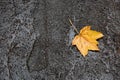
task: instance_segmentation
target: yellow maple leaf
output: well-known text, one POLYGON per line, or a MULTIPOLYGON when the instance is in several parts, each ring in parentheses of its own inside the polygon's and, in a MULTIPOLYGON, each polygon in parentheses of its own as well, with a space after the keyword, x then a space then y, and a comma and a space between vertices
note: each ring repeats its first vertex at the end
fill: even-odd
POLYGON ((97 45, 98 45, 98 43, 97 39, 101 38, 102 36, 103 38, 103 34, 101 32, 93 31, 95 30, 90 30, 91 27, 89 26, 85 26, 85 27, 81 29, 79 34, 75 36, 72 42, 72 45, 76 45, 78 49, 84 57, 88 54, 88 50, 94 50, 99 51, 99 49, 97 45))

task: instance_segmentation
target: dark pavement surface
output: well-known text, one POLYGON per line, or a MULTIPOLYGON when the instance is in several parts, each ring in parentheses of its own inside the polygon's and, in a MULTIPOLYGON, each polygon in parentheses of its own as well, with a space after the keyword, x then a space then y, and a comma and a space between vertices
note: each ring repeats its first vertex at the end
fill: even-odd
POLYGON ((120 0, 0 0, 0 80, 120 80, 120 0), (87 25, 91 25, 93 30, 99 31, 105 34, 103 38, 99 40, 99 44, 100 52, 95 52, 89 51, 89 54, 84 58, 79 52, 76 47, 71 45, 71 41, 75 34, 76 34, 74 30, 70 27, 69 18, 71 19, 78 30, 87 25))

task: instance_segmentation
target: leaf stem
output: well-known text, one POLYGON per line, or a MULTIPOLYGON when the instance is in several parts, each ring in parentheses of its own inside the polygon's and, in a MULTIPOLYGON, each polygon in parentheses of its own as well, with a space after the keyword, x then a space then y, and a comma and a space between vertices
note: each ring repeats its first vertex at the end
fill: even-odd
POLYGON ((79 32, 76 27, 75 27, 70 19, 69 20, 69 21, 72 26, 77 33, 78 35, 79 33, 79 32))

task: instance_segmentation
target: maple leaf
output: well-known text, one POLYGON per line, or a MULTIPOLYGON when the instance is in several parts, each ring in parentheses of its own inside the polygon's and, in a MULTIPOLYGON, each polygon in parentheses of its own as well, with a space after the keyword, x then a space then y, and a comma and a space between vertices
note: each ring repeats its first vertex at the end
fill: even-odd
POLYGON ((102 36, 103 38, 103 34, 101 32, 93 31, 95 30, 90 30, 91 26, 86 26, 80 30, 80 34, 79 32, 78 35, 75 36, 72 42, 72 45, 76 45, 78 49, 84 57, 88 54, 88 50, 94 50, 99 51, 99 49, 97 45, 98 45, 98 43, 97 39, 101 38, 102 36))

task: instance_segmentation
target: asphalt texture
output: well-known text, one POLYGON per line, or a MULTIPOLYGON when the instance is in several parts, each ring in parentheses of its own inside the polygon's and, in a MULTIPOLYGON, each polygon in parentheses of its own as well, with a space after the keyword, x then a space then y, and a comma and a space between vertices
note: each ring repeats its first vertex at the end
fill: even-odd
POLYGON ((0 80, 120 80, 120 0, 0 0, 0 80), (85 57, 82 56, 75 46, 72 46, 71 43, 72 40, 77 33, 73 29, 68 19, 71 19, 73 23, 79 31, 83 26, 90 25, 93 30, 99 31, 103 33, 104 37, 98 40, 99 44, 100 52, 89 51, 88 55, 85 57))

